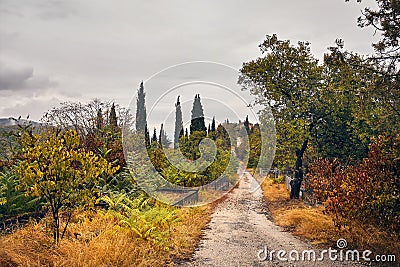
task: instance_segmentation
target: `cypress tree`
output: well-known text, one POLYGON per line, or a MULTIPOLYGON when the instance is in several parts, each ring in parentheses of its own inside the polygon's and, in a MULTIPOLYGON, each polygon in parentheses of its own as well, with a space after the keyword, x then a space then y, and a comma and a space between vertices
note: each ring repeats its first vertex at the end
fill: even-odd
POLYGON ((220 140, 218 146, 226 150, 230 149, 231 148, 231 144, 230 140, 229 135, 225 129, 221 124, 219 124, 216 130, 215 137, 216 140, 220 140))
POLYGON ((244 122, 244 126, 248 135, 250 132, 250 130, 248 116, 247 114, 245 121, 244 122))
POLYGON ((100 109, 99 107, 97 114, 96 122, 96 126, 97 130, 101 130, 103 128, 104 122, 102 111, 101 107, 100 109))
POLYGON ((138 90, 137 101, 136 120, 136 130, 139 131, 143 132, 145 129, 147 124, 146 117, 147 116, 146 112, 145 99, 145 95, 143 81, 142 81, 138 90))
POLYGON ((174 142, 174 148, 176 149, 178 146, 179 140, 180 138, 183 134, 183 127, 182 114, 180 102, 179 98, 181 98, 178 95, 177 102, 175 105, 176 109, 175 123, 174 142))
POLYGON ((163 124, 161 124, 161 127, 159 137, 159 143, 160 147, 168 148, 171 143, 171 142, 168 138, 168 137, 165 132, 163 126, 163 124))
POLYGON ((190 131, 191 135, 194 131, 198 131, 206 133, 207 129, 205 125, 203 108, 200 99, 200 95, 196 94, 193 104, 193 107, 191 113, 191 120, 190 131))
POLYGON ((150 146, 150 137, 149 132, 146 124, 145 126, 145 134, 144 132, 145 136, 145 142, 146 148, 149 148, 150 146))
POLYGON ((162 143, 163 133, 163 124, 161 124, 160 132, 158 142, 159 142, 159 146, 162 147, 162 143))
POLYGON ((215 124, 215 118, 214 116, 210 127, 210 124, 209 127, 208 137, 212 139, 213 140, 215 140, 216 133, 215 124))
POLYGON ((112 128, 113 127, 117 128, 118 126, 116 113, 115 108, 115 106, 113 102, 110 112, 109 120, 109 124, 112 128))
POLYGON ((151 143, 154 143, 152 142, 157 143, 158 142, 157 137, 156 127, 155 129, 154 127, 153 137, 152 135, 151 143))

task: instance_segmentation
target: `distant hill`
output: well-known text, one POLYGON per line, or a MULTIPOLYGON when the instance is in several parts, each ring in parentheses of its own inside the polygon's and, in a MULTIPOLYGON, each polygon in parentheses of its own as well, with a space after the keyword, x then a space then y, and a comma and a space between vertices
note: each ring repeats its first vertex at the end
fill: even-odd
POLYGON ((23 125, 27 125, 30 123, 34 126, 33 130, 37 129, 40 124, 39 122, 31 121, 25 119, 21 119, 18 121, 15 120, 10 118, 0 118, 0 164, 3 159, 8 159, 10 158, 12 153, 10 149, 10 145, 14 145, 16 141, 14 137, 10 135, 11 133, 19 130, 18 124, 23 125))
POLYGON ((4 127, 17 125, 15 124, 17 123, 13 120, 8 118, 0 118, 0 127, 4 127))
POLYGON ((31 121, 25 119, 21 119, 18 121, 15 120, 10 118, 0 118, 0 128, 4 128, 8 127, 15 126, 19 123, 18 122, 21 124, 25 124, 32 123, 33 126, 39 126, 40 124, 39 122, 31 121))

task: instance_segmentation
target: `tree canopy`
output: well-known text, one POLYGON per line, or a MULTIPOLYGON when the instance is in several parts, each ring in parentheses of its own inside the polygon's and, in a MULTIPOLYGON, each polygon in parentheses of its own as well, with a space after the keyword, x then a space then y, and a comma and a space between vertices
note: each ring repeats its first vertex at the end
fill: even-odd
POLYGON ((41 196, 46 199, 46 203, 51 212, 53 220, 53 234, 55 242, 58 242, 64 233, 73 212, 78 206, 89 206, 94 204, 95 197, 99 190, 102 178, 113 174, 119 167, 112 167, 108 161, 80 147, 80 142, 78 134, 73 130, 62 131, 49 129, 40 134, 35 134, 31 132, 24 132, 19 139, 19 141, 23 149, 22 160, 12 168, 19 178, 19 187, 29 195, 34 196, 41 196), (62 234, 60 237, 60 216, 59 214, 62 209, 69 213, 69 218, 66 223, 62 234))
POLYGON ((205 125, 204 118, 204 113, 199 94, 196 94, 194 99, 193 106, 191 113, 191 119, 190 132, 191 134, 196 131, 202 132, 206 133, 207 129, 205 125))
MULTIPOLYGON (((345 161, 350 157, 357 160, 366 156, 370 136, 374 134, 372 124, 373 119, 368 118, 369 114, 375 114, 376 109, 370 105, 374 100, 371 96, 365 93, 375 86, 376 73, 368 69, 360 68, 342 60, 336 51, 332 50, 325 55, 324 61, 320 65, 316 58, 311 54, 309 42, 298 42, 297 46, 293 45, 287 40, 279 40, 276 35, 268 36, 265 41, 260 45, 260 49, 264 56, 243 64, 239 81, 243 88, 249 90, 256 98, 257 103, 270 106, 276 121, 277 137, 277 144, 275 164, 283 167, 294 166, 295 174, 293 197, 297 198, 304 172, 303 160, 308 147, 312 147, 315 155, 331 158, 338 158, 345 161)), ((359 56, 353 55, 353 61, 360 60, 359 56)), ((380 110, 382 105, 378 101, 375 105, 380 110)))

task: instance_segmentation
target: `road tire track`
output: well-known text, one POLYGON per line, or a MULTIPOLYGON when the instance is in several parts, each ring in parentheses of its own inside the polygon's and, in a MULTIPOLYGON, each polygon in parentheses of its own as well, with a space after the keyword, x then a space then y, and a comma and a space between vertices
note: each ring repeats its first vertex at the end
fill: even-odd
MULTIPOLYGON (((179 266, 356 266, 354 262, 347 263, 338 261, 334 262, 327 259, 323 262, 319 261, 278 261, 275 256, 273 260, 267 260, 263 261, 259 259, 258 252, 267 246, 269 251, 274 250, 276 251, 281 250, 287 251, 296 250, 300 253, 304 250, 314 249, 311 245, 303 241, 289 233, 284 231, 270 220, 260 187, 251 190, 251 184, 254 183, 254 179, 249 173, 245 172, 240 180, 238 188, 229 193, 226 199, 218 204, 206 229, 203 230, 203 238, 193 256, 192 260, 188 262, 180 263, 179 266)), ((319 256, 318 250, 314 250, 317 252, 317 259, 319 256)))

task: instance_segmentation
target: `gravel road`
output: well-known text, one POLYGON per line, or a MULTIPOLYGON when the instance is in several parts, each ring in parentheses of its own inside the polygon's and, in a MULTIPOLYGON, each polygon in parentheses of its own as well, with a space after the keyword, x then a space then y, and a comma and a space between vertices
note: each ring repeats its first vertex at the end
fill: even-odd
MULTIPOLYGON (((328 260, 322 261, 301 261, 301 254, 303 250, 309 250, 314 248, 305 242, 284 231, 270 220, 265 203, 262 198, 262 192, 260 188, 255 189, 250 189, 255 179, 248 173, 244 173, 241 178, 238 187, 230 193, 226 199, 217 206, 208 227, 204 230, 202 239, 190 262, 181 263, 179 266, 355 266, 354 263, 336 262, 328 260), (287 253, 284 257, 289 258, 288 254, 292 250, 297 250, 300 254, 300 261, 278 261, 277 256, 277 250, 285 250, 287 253), (266 256, 264 252, 260 253, 260 250, 265 251, 266 247, 269 254, 272 250, 276 251, 272 260, 264 259, 266 256)), ((320 254, 318 250, 315 250, 317 259, 320 254)))

